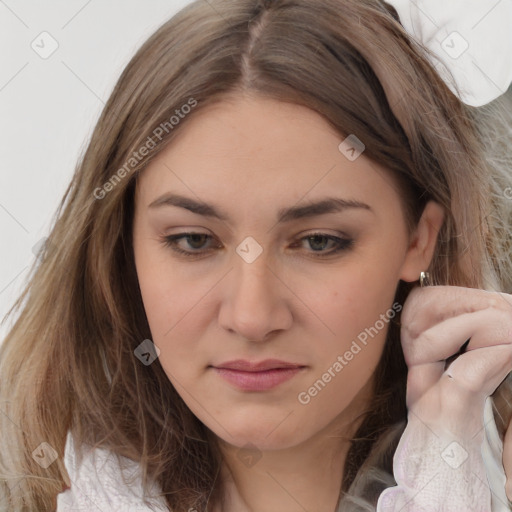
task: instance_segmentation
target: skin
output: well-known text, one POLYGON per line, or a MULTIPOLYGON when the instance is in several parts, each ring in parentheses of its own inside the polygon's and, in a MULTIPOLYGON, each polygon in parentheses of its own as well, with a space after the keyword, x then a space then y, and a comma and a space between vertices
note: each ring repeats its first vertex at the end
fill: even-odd
MULTIPOLYGON (((487 397, 491 396, 512 370, 512 295, 503 293, 452 286, 436 286, 413 290, 407 299, 402 316, 401 340, 406 362, 409 368, 407 386, 407 403, 410 422, 421 428, 425 424, 436 437, 455 441, 479 463, 463 464, 458 470, 463 484, 459 487, 472 489, 473 510, 489 509, 490 491, 482 483, 487 481, 486 468, 482 463, 481 448, 485 433, 484 408, 487 397), (457 352, 470 339, 465 352, 460 355, 445 369, 445 360, 457 352)), ((506 498, 512 501, 511 484, 511 429, 509 424, 505 437, 502 458, 503 467, 508 478, 505 487, 507 498, 497 489, 494 498, 499 506, 506 506, 506 498)))
POLYGON ((362 154, 352 162, 337 148, 343 139, 319 114, 304 107, 254 96, 235 96, 194 114, 180 130, 175 140, 145 169, 137 183, 133 236, 136 267, 146 313, 162 367, 192 412, 219 438, 226 463, 222 470, 229 500, 223 512, 333 511, 336 506, 349 439, 360 421, 358 416, 370 399, 372 377, 383 350, 387 325, 316 395, 305 405, 298 401, 298 394, 309 389, 366 328, 373 326, 391 307, 399 280, 416 281, 429 266, 443 217, 441 206, 429 202, 415 231, 408 236, 398 191, 388 171, 362 154), (305 366, 295 377, 268 391, 242 391, 222 379, 211 366, 235 359, 259 361, 273 357, 305 366), (355 208, 277 224, 277 210, 328 196, 363 202, 372 209, 355 208), (175 206, 148 207, 152 202, 169 192, 212 203, 225 212, 229 219, 218 220, 175 206), (210 235, 213 239, 180 239, 177 246, 188 251, 204 251, 200 257, 186 257, 164 244, 164 236, 192 231, 210 235), (314 256, 331 252, 336 243, 323 238, 308 242, 306 236, 316 232, 353 239, 353 245, 331 256, 314 256), (247 263, 235 250, 250 235, 264 250, 252 263, 247 263), (240 456, 249 442, 258 460, 249 465, 240 456))

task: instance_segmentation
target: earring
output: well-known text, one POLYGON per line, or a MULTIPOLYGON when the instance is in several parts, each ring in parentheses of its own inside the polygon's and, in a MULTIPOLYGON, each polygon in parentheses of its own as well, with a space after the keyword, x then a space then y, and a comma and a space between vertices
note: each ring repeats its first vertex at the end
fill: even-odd
POLYGON ((430 286, 430 274, 427 272, 423 272, 423 270, 420 274, 420 287, 430 286))

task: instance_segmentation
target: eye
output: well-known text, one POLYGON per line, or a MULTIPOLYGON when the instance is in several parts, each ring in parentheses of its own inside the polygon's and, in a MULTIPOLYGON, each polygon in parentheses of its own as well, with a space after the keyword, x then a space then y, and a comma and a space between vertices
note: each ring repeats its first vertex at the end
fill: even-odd
MULTIPOLYGON (((205 233, 191 232, 180 233, 163 237, 162 242, 164 246, 169 247, 174 251, 188 257, 200 256, 212 251, 212 248, 205 248, 206 241, 214 240, 212 236, 205 233), (185 240, 189 248, 184 248, 178 244, 185 240)), ((293 248, 299 246, 304 242, 308 243, 312 251, 314 257, 326 257, 351 248, 354 242, 352 239, 338 237, 324 233, 312 233, 297 240, 291 247, 293 248), (327 251, 322 249, 331 242, 331 250, 327 251)), ((221 248, 218 244, 216 248, 221 248)))
POLYGON ((350 249, 353 246, 354 240, 348 238, 344 238, 324 233, 316 232, 318 233, 312 233, 299 239, 298 242, 306 241, 313 250, 313 257, 326 257, 342 251, 350 249), (322 250, 330 241, 331 245, 331 250, 327 251, 322 250))
POLYGON ((165 236, 162 240, 165 246, 169 247, 176 252, 188 256, 196 256, 207 251, 199 251, 204 245, 205 240, 211 240, 213 237, 205 233, 189 232, 187 233, 181 233, 173 235, 165 236), (178 245, 182 239, 186 239, 192 248, 193 251, 185 250, 178 245))

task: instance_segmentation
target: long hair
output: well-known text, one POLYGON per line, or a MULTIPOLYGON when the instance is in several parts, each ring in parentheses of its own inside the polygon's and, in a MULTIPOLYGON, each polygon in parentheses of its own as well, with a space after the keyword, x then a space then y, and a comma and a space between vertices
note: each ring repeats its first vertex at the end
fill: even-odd
MULTIPOLYGON (((413 230, 428 199, 437 201, 447 212, 429 271, 434 283, 512 292, 512 200, 510 196, 512 103, 508 94, 478 110, 464 105, 442 81, 428 57, 428 50, 406 34, 393 8, 381 0, 208 0, 195 0, 159 28, 138 51, 122 73, 104 109, 57 210, 47 243, 30 271, 25 288, 7 315, 19 313, 0 349, 0 478, 1 494, 13 512, 55 510, 56 495, 70 482, 62 460, 66 435, 70 429, 78 449, 83 443, 104 447, 140 463, 144 486, 157 481, 172 512, 201 510, 222 500, 222 483, 217 480, 222 458, 211 433, 190 411, 172 385, 158 360, 146 367, 133 352, 150 334, 136 275, 132 243, 132 225, 137 177, 199 110, 232 94, 247 92, 308 107, 323 116, 343 138, 354 133, 365 145, 365 156, 386 167, 398 186, 408 229, 413 230), (44 441, 61 456, 45 470, 36 463, 30 454, 44 441)), ((345 463, 340 499, 371 511, 382 488, 394 485, 391 459, 406 422, 406 366, 400 346, 400 321, 389 325, 384 352, 376 371, 373 398, 352 443, 345 463)), ((494 393, 494 414, 501 438, 511 417, 507 402, 512 395, 512 383, 509 376, 494 393)), ((412 285, 400 281, 395 299, 403 305, 412 285)))

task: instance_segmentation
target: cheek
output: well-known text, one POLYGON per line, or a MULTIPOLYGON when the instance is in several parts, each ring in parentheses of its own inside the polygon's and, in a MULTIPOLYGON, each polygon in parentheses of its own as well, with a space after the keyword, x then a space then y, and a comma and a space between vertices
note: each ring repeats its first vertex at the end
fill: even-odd
POLYGON ((162 339, 170 335, 174 326, 181 321, 199 298, 201 291, 201 285, 197 283, 191 285, 190 276, 180 274, 180 265, 172 265, 172 260, 167 252, 157 245, 155 240, 140 235, 134 238, 134 252, 137 277, 146 314, 152 334, 155 339, 162 339))
POLYGON ((359 390, 370 377, 377 366, 381 357, 390 323, 401 310, 401 305, 394 302, 402 257, 401 248, 398 244, 393 247, 382 245, 367 251, 345 264, 343 269, 327 270, 318 287, 312 287, 304 281, 302 293, 308 298, 308 305, 322 320, 327 329, 317 322, 325 336, 319 336, 315 345, 315 352, 317 363, 315 370, 316 378, 332 382, 327 393, 322 392, 323 399, 334 400, 342 394, 347 399, 359 390), (337 378, 331 378, 323 373, 331 369, 337 378))
POLYGON ((169 312, 174 311, 179 304, 177 299, 180 292, 173 284, 173 280, 170 276, 163 274, 159 270, 158 266, 142 264, 138 266, 138 278, 143 302, 146 314, 153 337, 160 338, 170 329, 175 321, 174 315, 169 315, 169 312))
POLYGON ((397 280, 378 272, 374 281, 369 281, 369 273, 364 265, 359 268, 351 268, 350 272, 332 273, 327 292, 308 295, 310 308, 318 311, 320 316, 329 329, 328 335, 315 338, 315 348, 311 351, 314 362, 311 374, 300 390, 299 402, 302 404, 297 412, 303 414, 304 422, 329 421, 346 408, 362 390, 372 377, 381 358, 390 324, 400 310, 400 305, 393 303, 397 280), (323 418, 315 421, 314 417, 323 418))
POLYGON ((190 361, 196 346, 195 340, 199 339, 199 333, 201 326, 198 313, 201 309, 201 302, 208 290, 200 283, 183 282, 175 277, 168 275, 161 275, 154 266, 147 273, 141 272, 140 277, 140 287, 145 310, 154 343, 161 351, 160 359, 163 365, 168 360, 180 360, 180 365, 184 361, 190 361))
MULTIPOLYGON (((348 265, 343 270, 331 271, 321 285, 313 287, 307 282, 303 282, 302 296, 307 297, 307 303, 309 307, 322 321, 326 329, 327 339, 332 340, 330 344, 342 348, 340 344, 356 338, 367 329, 373 326, 384 316, 395 316, 393 312, 387 313, 392 306, 398 282, 398 265, 388 265, 387 271, 382 271, 386 266, 382 261, 380 265, 374 265, 364 261, 360 261, 353 265, 348 265)), ((382 321, 376 326, 382 330, 382 321)))
POLYGON ((195 274, 183 271, 184 266, 174 264, 158 255, 145 257, 141 251, 137 266, 137 270, 143 303, 150 329, 153 342, 159 350, 159 362, 171 382, 187 404, 195 414, 202 412, 194 410, 194 403, 189 403, 189 392, 194 389, 194 395, 202 401, 207 390, 197 388, 206 366, 210 363, 212 350, 208 343, 205 333, 214 320, 215 304, 211 303, 212 290, 219 278, 216 274, 200 278, 195 274))

